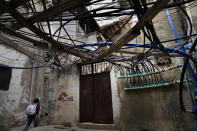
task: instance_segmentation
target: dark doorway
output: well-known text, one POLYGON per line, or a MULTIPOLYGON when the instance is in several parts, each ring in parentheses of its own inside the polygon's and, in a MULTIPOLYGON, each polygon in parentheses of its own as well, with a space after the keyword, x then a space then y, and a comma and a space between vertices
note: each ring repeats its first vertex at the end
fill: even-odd
POLYGON ((89 74, 85 75, 81 75, 80 80, 80 122, 88 122, 104 124, 112 124, 113 122, 112 102, 111 90, 110 73, 111 72, 101 72, 103 73, 89 74))
POLYGON ((3 90, 8 91, 9 90, 10 82, 12 74, 12 69, 10 68, 4 67, 0 67, 0 90, 3 90))

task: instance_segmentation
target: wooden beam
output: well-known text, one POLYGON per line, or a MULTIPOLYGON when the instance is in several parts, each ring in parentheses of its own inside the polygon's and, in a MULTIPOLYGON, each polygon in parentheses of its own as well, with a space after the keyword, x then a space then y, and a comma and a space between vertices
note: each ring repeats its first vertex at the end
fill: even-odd
POLYGON ((34 60, 44 65, 45 66, 53 69, 54 67, 51 66, 47 63, 42 60, 33 53, 30 51, 19 45, 21 44, 18 43, 13 41, 7 37, 3 36, 5 35, 0 34, 0 39, 1 43, 14 49, 29 57, 34 60))
POLYGON ((107 51, 104 52, 93 60, 97 60, 96 61, 103 59, 103 58, 108 56, 112 54, 112 53, 117 51, 123 46, 130 41, 137 37, 140 33, 139 33, 141 29, 157 15, 170 1, 171 0, 158 0, 147 12, 137 24, 127 32, 119 39, 116 41, 114 45, 110 47, 107 51))
POLYGON ((29 21, 25 18, 18 12, 14 9, 10 9, 9 12, 14 18, 16 18, 19 23, 25 27, 27 27, 29 29, 41 38, 52 44, 52 51, 60 51, 64 50, 67 53, 75 56, 84 58, 89 60, 93 60, 93 58, 87 54, 82 52, 83 51, 79 51, 75 49, 72 49, 66 45, 63 45, 56 41, 52 38, 50 37, 40 30, 35 26, 34 26, 32 22, 29 21))
MULTIPOLYGON (((74 0, 76 1, 70 0, 65 0, 64 3, 57 5, 53 6, 42 12, 36 14, 28 18, 27 20, 32 22, 33 23, 37 22, 35 21, 45 20, 50 17, 52 17, 56 16, 61 13, 67 11, 77 8, 83 5, 84 3, 90 1, 88 0, 74 0)), ((19 24, 21 23, 15 23, 17 24, 12 24, 14 25, 10 27, 14 29, 16 30, 21 28, 23 27, 19 24)))
POLYGON ((122 50, 118 50, 116 53, 128 54, 139 55, 152 56, 163 56, 176 57, 183 57, 183 56, 176 54, 171 54, 167 55, 162 53, 157 54, 153 53, 146 53, 148 54, 134 52, 122 50))
POLYGON ((0 24, 0 30, 8 34, 16 37, 30 42, 34 44, 34 46, 37 46, 41 48, 47 49, 48 46, 47 43, 42 42, 34 40, 35 39, 30 38, 19 33, 14 31, 11 29, 7 27, 2 24, 0 24))

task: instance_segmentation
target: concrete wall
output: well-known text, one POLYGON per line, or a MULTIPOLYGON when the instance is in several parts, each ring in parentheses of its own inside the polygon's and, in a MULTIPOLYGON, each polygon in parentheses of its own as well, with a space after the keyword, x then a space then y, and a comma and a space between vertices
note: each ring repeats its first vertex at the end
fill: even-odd
MULTIPOLYGON (((42 100, 41 96, 43 96, 43 88, 42 82, 43 74, 44 69, 34 69, 34 70, 12 69, 12 75, 10 83, 9 90, 8 91, 4 91, 0 90, 0 105, 1 103, 0 110, 0 118, 1 122, 0 125, 0 129, 3 130, 12 127, 23 125, 26 123, 26 116, 25 111, 28 104, 35 98, 41 98, 41 102, 42 104, 42 100), (34 74, 34 76, 32 79, 32 74, 34 74), (32 87, 32 91, 31 93, 31 89, 32 87)), ((34 66, 37 66, 38 64, 34 62, 24 55, 8 47, 1 45, 0 46, 0 53, 1 51, 0 60, 0 64, 9 66, 24 67, 29 67, 33 66, 33 63, 35 63, 34 66)), ((43 103, 41 107, 45 105, 43 103)))
MULTIPOLYGON (((51 84, 49 90, 49 108, 50 124, 66 124, 70 123, 71 124, 75 124, 79 122, 79 105, 80 101, 79 96, 79 89, 80 85, 79 82, 80 77, 79 70, 78 66, 74 65, 72 67, 66 66, 65 73, 58 75, 58 72, 53 72, 53 74, 50 79, 51 80, 51 84)), ((120 109, 120 100, 118 96, 117 83, 117 77, 116 79, 115 74, 112 70, 111 73, 111 79, 112 97, 112 101, 113 113, 114 123, 119 123, 120 109)))
MULTIPOLYGON (((141 90, 131 91, 125 92, 123 88, 120 89, 123 97, 121 97, 121 102, 122 106, 121 111, 121 116, 120 123, 121 131, 192 131, 194 127, 194 124, 193 115, 185 114, 181 112, 178 99, 178 88, 172 87, 173 88, 166 87, 164 88, 158 88, 141 90)), ((120 87, 124 87, 123 85, 120 87)))
MULTIPOLYGON (((179 102, 179 96, 178 87, 174 85, 174 86, 163 87, 161 88, 143 89, 139 90, 125 91, 124 88, 126 88, 126 80, 122 79, 118 79, 117 81, 118 95, 120 99, 121 106, 120 115, 120 131, 192 131, 194 127, 194 122, 193 115, 191 114, 186 114, 181 111, 179 107, 180 107, 179 102)), ((117 70, 115 77, 116 76, 117 77, 120 75, 117 70)))
POLYGON ((113 67, 110 73, 111 85, 112 100, 113 116, 114 123, 119 124, 120 120, 120 112, 121 106, 120 97, 118 92, 117 83, 118 85, 117 81, 118 83, 117 74, 115 72, 114 68, 113 67))
MULTIPOLYGON (((26 122, 26 116, 25 111, 27 106, 32 102, 34 98, 40 98, 41 104, 41 110, 44 105, 42 98, 43 94, 43 74, 45 69, 39 69, 29 70, 17 69, 13 69, 12 71, 12 75, 9 89, 8 91, 4 91, 0 90, 0 121, 1 121, 0 126, 0 130, 7 130, 7 129, 12 127, 24 125, 26 122)), ((26 56, 11 48, 1 45, 0 46, 0 64, 4 65, 20 67, 24 67, 39 66, 39 64, 33 61, 32 61, 26 56)), ((27 49, 39 54, 39 52, 37 52, 31 48, 26 47, 27 49)), ((39 9, 36 11, 41 10, 42 6, 43 5, 40 5, 39 9)), ((20 11, 25 11, 22 7, 20 11)), ((26 31, 28 30, 23 29, 26 31)))
MULTIPOLYGON (((194 127, 194 121, 192 115, 185 114, 180 110, 178 89, 175 85, 171 87, 159 88, 130 91, 127 92, 124 90, 125 86, 125 80, 118 80, 119 95, 121 99, 120 127, 122 131, 192 131, 194 127)), ((167 18, 166 12, 163 11, 156 16, 153 21, 155 26, 155 29, 161 41, 175 38, 167 18)), ((171 10, 172 18, 180 38, 183 35, 182 24, 180 20, 181 18, 179 13, 174 13, 179 10, 173 9, 175 10, 171 10)), ((177 69, 163 74, 166 81, 180 80, 180 71, 181 70, 177 69)), ((165 66, 161 66, 161 68, 166 68, 166 67, 182 63, 182 59, 177 58, 173 58, 171 64, 165 66)), ((170 42, 172 43, 166 43, 167 46, 177 45, 177 43, 170 42)), ((136 52, 141 52, 143 49, 136 48, 136 52)), ((140 43, 144 39, 140 36, 138 40, 140 43)))
POLYGON ((193 27, 195 31, 196 33, 197 31, 197 20, 196 22, 197 18, 197 13, 196 15, 197 7, 196 8, 195 3, 190 3, 185 6, 189 7, 187 8, 187 12, 190 17, 194 27, 193 27))
MULTIPOLYGON (((12 71, 12 75, 10 83, 10 86, 8 91, 4 91, 0 90, 0 116, 1 123, 0 124, 0 129, 4 129, 8 127, 17 125, 24 121, 24 117, 26 117, 24 110, 29 101, 29 90, 31 82, 31 70, 17 70, 13 69, 12 71)), ((0 64, 14 66, 31 66, 29 59, 25 56, 21 54, 16 51, 1 45, 0 46, 0 52, 6 55, 1 55, 0 60, 0 64)))
POLYGON ((49 90, 49 106, 50 124, 63 124, 77 122, 79 118, 79 72, 76 65, 71 68, 71 67, 68 66, 64 68, 66 68, 66 72, 62 74, 58 74, 58 72, 53 72, 53 76, 50 78, 51 82, 49 90))

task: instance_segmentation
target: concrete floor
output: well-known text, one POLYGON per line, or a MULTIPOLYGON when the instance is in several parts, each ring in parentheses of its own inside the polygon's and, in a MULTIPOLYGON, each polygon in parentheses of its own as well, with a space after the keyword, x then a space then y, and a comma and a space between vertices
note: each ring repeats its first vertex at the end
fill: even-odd
MULTIPOLYGON (((119 131, 117 130, 102 130, 88 129, 84 129, 76 127, 69 127, 71 128, 59 125, 50 125, 48 126, 43 126, 35 128, 30 128, 29 131, 119 131)), ((20 127, 13 128, 11 129, 7 131, 22 131, 24 127, 25 126, 22 126, 20 127)))

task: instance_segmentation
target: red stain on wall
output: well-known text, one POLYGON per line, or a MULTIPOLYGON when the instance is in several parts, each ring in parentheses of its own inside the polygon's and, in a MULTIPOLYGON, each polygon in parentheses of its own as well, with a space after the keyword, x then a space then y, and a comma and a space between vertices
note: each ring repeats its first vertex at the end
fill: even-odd
POLYGON ((66 92, 63 92, 59 95, 58 100, 59 101, 63 101, 65 96, 66 98, 68 96, 66 92))

